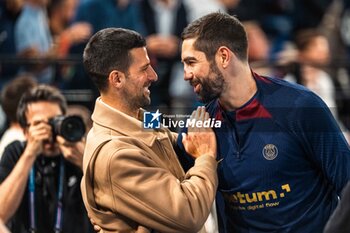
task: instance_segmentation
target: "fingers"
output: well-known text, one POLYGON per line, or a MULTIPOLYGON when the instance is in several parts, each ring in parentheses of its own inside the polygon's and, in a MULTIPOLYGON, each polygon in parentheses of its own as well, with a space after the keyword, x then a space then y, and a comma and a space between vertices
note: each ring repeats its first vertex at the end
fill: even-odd
POLYGON ((208 114, 204 106, 200 106, 195 110, 193 111, 191 115, 190 120, 194 124, 189 124, 188 131, 188 133, 195 132, 207 132, 209 129, 210 131, 210 124, 207 125, 207 126, 203 123, 210 120, 209 112, 208 114))
POLYGON ((61 136, 59 135, 57 135, 56 138, 56 140, 60 146, 69 147, 75 147, 76 143, 74 142, 72 142, 68 141, 61 136))
POLYGON ((79 167, 82 167, 83 155, 85 143, 81 142, 70 142, 66 140, 62 137, 61 136, 57 136, 56 139, 57 141, 61 151, 65 159, 79 167))
POLYGON ((188 143, 187 138, 187 134, 183 132, 181 133, 182 137, 182 143, 184 147, 186 150, 187 152, 188 143))
POLYGON ((39 122, 34 122, 30 125, 28 127, 26 131, 27 142, 26 151, 28 155, 32 156, 36 155, 36 156, 42 152, 44 143, 47 142, 52 142, 52 132, 51 128, 46 122, 42 121, 41 122, 37 121, 39 122))
POLYGON ((181 133, 182 137, 182 142, 186 142, 186 137, 187 137, 186 133, 183 132, 181 133))
POLYGON ((96 232, 100 232, 101 231, 101 227, 98 225, 96 223, 93 219, 93 217, 92 219, 89 215, 90 221, 92 223, 93 227, 96 232))
POLYGON ((192 157, 197 158, 203 155, 208 155, 216 157, 216 148, 217 148, 215 135, 213 130, 211 129, 210 124, 206 124, 204 123, 210 121, 209 113, 207 113, 204 106, 202 106, 193 111, 190 118, 190 122, 191 122, 188 126, 188 134, 182 133, 182 138, 183 136, 182 142, 187 153, 191 155, 192 157))
POLYGON ((41 122, 37 124, 30 125, 28 131, 30 137, 35 139, 38 140, 49 140, 52 136, 52 132, 51 128, 48 124, 44 122, 41 122))

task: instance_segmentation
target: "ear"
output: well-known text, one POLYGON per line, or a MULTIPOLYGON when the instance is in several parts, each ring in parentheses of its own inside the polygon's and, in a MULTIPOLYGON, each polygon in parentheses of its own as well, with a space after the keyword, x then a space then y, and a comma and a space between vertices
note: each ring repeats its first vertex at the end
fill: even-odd
POLYGON ((229 63, 232 58, 231 52, 230 49, 225 46, 222 46, 218 49, 217 54, 217 65, 222 66, 224 69, 228 67, 229 63))
POLYGON ((125 81, 125 77, 124 73, 117 70, 112 70, 114 71, 110 72, 108 79, 111 87, 113 87, 120 88, 123 84, 125 81))

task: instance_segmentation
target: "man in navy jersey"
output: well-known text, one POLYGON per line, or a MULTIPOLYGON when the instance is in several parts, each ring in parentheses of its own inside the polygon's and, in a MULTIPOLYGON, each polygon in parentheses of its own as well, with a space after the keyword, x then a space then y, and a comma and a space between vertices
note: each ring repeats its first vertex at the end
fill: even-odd
MULTIPOLYGON (((219 212, 224 213, 221 219, 223 232, 247 233, 274 232, 313 233, 322 231, 329 217, 337 205, 340 193, 350 177, 350 154, 349 147, 330 111, 321 99, 306 88, 283 81, 261 76, 253 72, 248 63, 246 33, 241 23, 235 17, 222 13, 211 13, 191 23, 183 32, 182 59, 184 64, 185 78, 193 87, 194 91, 205 104, 211 117, 222 121, 221 128, 214 128, 218 142, 218 167, 219 185, 218 190, 224 204, 219 205, 219 212)), ((191 161, 182 161, 185 168, 191 167, 191 161)), ((179 134, 179 145, 182 140, 179 134)))

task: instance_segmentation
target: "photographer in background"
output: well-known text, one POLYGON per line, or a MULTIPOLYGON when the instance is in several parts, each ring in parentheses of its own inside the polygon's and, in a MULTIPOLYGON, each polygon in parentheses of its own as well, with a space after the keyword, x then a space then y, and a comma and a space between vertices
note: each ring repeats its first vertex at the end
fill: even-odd
POLYGON ((29 232, 42 233, 61 232, 68 233, 93 231, 85 210, 81 197, 80 187, 82 159, 85 142, 81 137, 85 132, 84 123, 82 132, 74 126, 75 122, 69 122, 69 127, 65 127, 70 118, 58 117, 66 114, 67 104, 62 94, 55 88, 45 85, 40 85, 33 88, 22 96, 17 111, 18 120, 25 133, 26 142, 15 141, 6 148, 0 163, 0 218, 5 222, 12 233, 20 233, 29 232))

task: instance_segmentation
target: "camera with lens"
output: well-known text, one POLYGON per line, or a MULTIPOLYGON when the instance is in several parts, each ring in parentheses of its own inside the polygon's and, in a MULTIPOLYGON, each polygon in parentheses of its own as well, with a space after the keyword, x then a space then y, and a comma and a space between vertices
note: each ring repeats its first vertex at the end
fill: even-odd
POLYGON ((76 115, 64 116, 60 115, 62 116, 57 116, 50 119, 49 123, 52 128, 54 138, 58 135, 62 136, 64 139, 70 142, 75 142, 80 141, 85 134, 85 125, 83 120, 80 116, 76 115))

